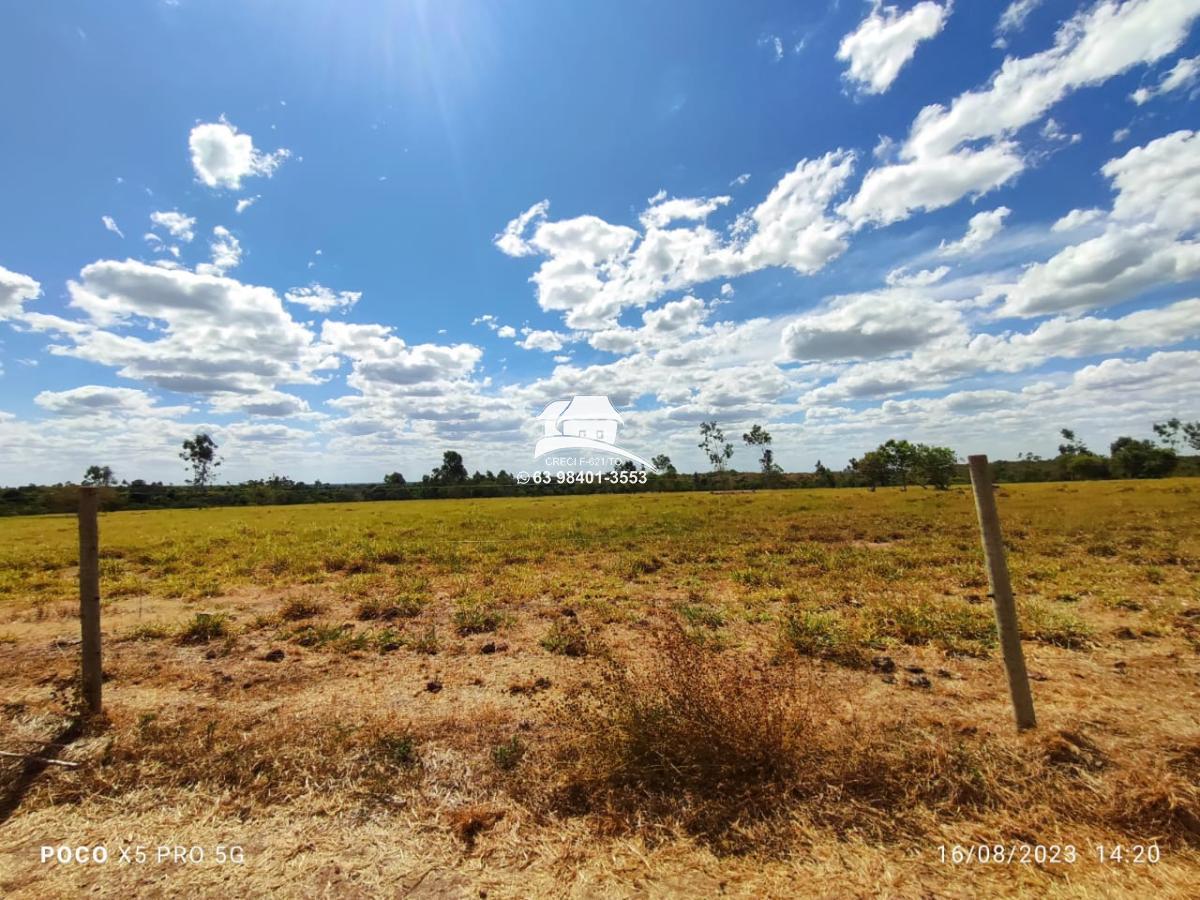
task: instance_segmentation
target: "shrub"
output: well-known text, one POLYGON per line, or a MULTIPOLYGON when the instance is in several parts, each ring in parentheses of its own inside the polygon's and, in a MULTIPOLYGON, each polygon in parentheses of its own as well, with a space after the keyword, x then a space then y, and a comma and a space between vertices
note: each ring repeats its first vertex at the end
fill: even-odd
POLYGON ((229 632, 228 623, 228 615, 223 613, 197 612, 181 629, 177 638, 178 642, 182 644, 191 644, 206 643, 211 640, 227 636, 229 632))
POLYGON ((587 630, 575 619, 555 620, 545 635, 539 642, 542 647, 552 653, 572 657, 582 657, 587 655, 589 651, 589 636, 587 630))
POLYGON ((453 615, 453 622, 459 635, 463 636, 480 633, 493 632, 502 624, 504 617, 494 606, 476 601, 460 601, 453 615))
POLYGON ((295 621, 312 618, 322 613, 325 609, 324 605, 308 598, 301 597, 288 599, 283 603, 278 612, 279 618, 284 621, 295 621))

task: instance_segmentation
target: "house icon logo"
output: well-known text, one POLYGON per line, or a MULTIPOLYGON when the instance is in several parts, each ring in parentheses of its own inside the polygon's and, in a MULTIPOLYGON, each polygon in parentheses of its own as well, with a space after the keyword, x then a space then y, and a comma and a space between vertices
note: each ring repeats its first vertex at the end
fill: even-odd
POLYGON ((652 473, 658 472, 648 461, 616 444, 618 427, 623 423, 623 418, 605 395, 577 395, 569 400, 561 399, 550 402, 536 419, 543 425, 544 432, 535 445, 534 457, 539 458, 547 454, 573 449, 585 449, 622 457, 644 467, 652 473))

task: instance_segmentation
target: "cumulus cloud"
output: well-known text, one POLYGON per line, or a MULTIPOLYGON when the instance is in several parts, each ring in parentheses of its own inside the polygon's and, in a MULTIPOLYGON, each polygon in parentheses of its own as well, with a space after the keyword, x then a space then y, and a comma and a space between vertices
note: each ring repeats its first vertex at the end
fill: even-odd
POLYGON ((165 229, 174 238, 184 243, 190 243, 194 237, 194 228, 196 221, 195 217, 188 216, 176 210, 170 211, 158 211, 151 213, 150 218, 153 225, 165 229))
POLYGON ((1011 136, 1040 117, 1072 91, 1101 83, 1136 66, 1156 62, 1181 46, 1200 10, 1197 0, 1102 0, 1072 17, 1057 30, 1053 47, 1024 58, 1007 58, 985 87, 963 93, 947 106, 932 104, 920 110, 898 152, 899 161, 869 171, 857 195, 841 209, 856 227, 867 223, 886 224, 905 218, 915 209, 938 209, 966 196, 980 196, 1014 178, 1028 164, 1011 136))
POLYGON ((189 146, 192 164, 198 180, 210 188, 240 189, 243 178, 257 176, 270 177, 282 162, 290 156, 290 151, 282 148, 270 153, 263 153, 255 148, 251 136, 243 133, 222 117, 218 122, 199 124, 192 129, 189 136, 189 146))
POLYGON ((353 291, 336 291, 312 281, 308 286, 293 288, 284 294, 284 299, 289 302, 307 307, 315 312, 328 313, 338 309, 344 310, 353 307, 361 298, 363 292, 353 291))
POLYGON ((910 351, 940 336, 964 329, 961 313, 952 305, 930 299, 909 287, 895 287, 879 291, 833 297, 821 311, 799 317, 787 325, 782 336, 783 347, 790 360, 805 361, 868 359, 910 351))
POLYGON ((1054 222, 1051 228, 1051 232, 1058 233, 1075 231, 1088 226, 1104 217, 1103 211, 1095 208, 1087 209, 1073 209, 1054 222))
POLYGON ((0 320, 16 318, 22 314, 24 302, 35 300, 41 296, 41 287, 40 283, 28 276, 12 271, 0 266, 0 320))
POLYGON ((137 416, 178 416, 190 412, 190 406, 159 407, 154 397, 146 392, 138 389, 97 385, 85 385, 76 388, 60 391, 43 391, 35 396, 34 401, 38 406, 59 416, 71 418, 114 414, 137 416))
POLYGON ((496 333, 500 338, 509 339, 514 338, 517 332, 514 327, 507 325, 503 325, 496 328, 496 333))
POLYGON ((1015 282, 996 289, 1006 298, 999 315, 1026 316, 1110 306, 1132 298, 1157 285, 1184 282, 1200 275, 1200 245, 1193 238, 1200 221, 1200 135, 1191 131, 1179 131, 1157 139, 1103 165, 1102 172, 1110 179, 1116 195, 1108 216, 1081 214, 1073 220, 1104 221, 1104 233, 1061 250, 1047 261, 1029 266, 1015 282))
POLYGON ((102 223, 106 230, 119 236, 119 237, 124 238, 124 234, 118 226, 115 220, 110 215, 105 215, 101 217, 102 223))
POLYGON ((950 0, 943 4, 924 0, 906 11, 876 1, 870 13, 855 30, 842 38, 836 58, 849 64, 843 76, 865 94, 882 94, 889 88, 905 65, 914 55, 918 44, 935 36, 942 30, 952 8, 950 0))
POLYGON ((545 352, 556 352, 562 349, 568 336, 552 330, 527 330, 524 338, 517 344, 525 350, 539 350, 545 352))
POLYGON ((828 213, 829 202, 838 194, 853 169, 854 154, 839 150, 817 159, 801 161, 774 186, 763 202, 739 214, 728 238, 706 224, 702 218, 728 201, 725 197, 667 200, 663 194, 653 198, 641 230, 588 215, 559 221, 541 220, 527 240, 521 236, 533 217, 520 224, 532 210, 513 220, 506 232, 519 237, 524 245, 546 258, 532 277, 541 309, 563 312, 568 327, 593 332, 613 329, 623 309, 648 305, 669 291, 684 290, 695 284, 775 266, 786 266, 802 273, 814 273, 846 248, 846 225, 828 213))
POLYGON ((259 200, 262 197, 259 195, 252 196, 239 199, 236 203, 235 208, 236 213, 240 214, 259 200))
POLYGON ((914 273, 908 271, 907 267, 902 266, 890 271, 885 278, 886 284, 890 286, 905 287, 922 287, 932 285, 944 279, 951 269, 944 265, 933 269, 924 269, 914 273))
POLYGON ((713 212, 730 202, 731 198, 727 196, 721 196, 710 198, 667 198, 660 194, 640 216, 640 220, 645 228, 662 228, 677 220, 704 220, 713 212))
POLYGON ((549 208, 549 200, 541 200, 509 222, 503 231, 494 236, 493 243, 506 255, 519 257, 533 255, 536 251, 525 239, 525 234, 531 224, 544 220, 549 208))
POLYGON ((217 414, 241 414, 254 416, 280 418, 301 415, 309 412, 309 404, 303 399, 292 394, 275 390, 268 390, 248 394, 242 393, 217 393, 208 398, 209 409, 217 414))
POLYGON ((242 253, 240 242, 225 226, 215 226, 213 230, 213 239, 210 243, 211 262, 201 264, 196 266, 196 273, 221 276, 229 270, 235 268, 240 264, 242 253))
POLYGON ((1200 79, 1200 56, 1179 59, 1174 66, 1162 76, 1157 85, 1149 88, 1140 88, 1134 91, 1130 96, 1136 105, 1143 105, 1152 99, 1178 90, 1189 89, 1200 79))
POLYGON ((472 373, 482 357, 482 349, 466 343, 451 345, 422 344, 410 346, 387 326, 372 324, 359 325, 326 320, 322 325, 321 335, 324 344, 335 352, 350 359, 353 369, 346 382, 364 392, 411 392, 444 382, 463 380, 472 373))
POLYGON ((969 219, 967 233, 960 240, 948 243, 943 239, 938 248, 940 255, 949 257, 956 256, 970 256, 982 249, 1002 230, 1004 221, 1011 212, 1008 207, 1000 206, 993 210, 978 213, 969 219))
MULTIPOLYGON (((143 381, 162 388, 197 394, 225 392, 253 393, 273 389, 280 383, 317 383, 319 370, 337 366, 328 349, 318 345, 313 334, 287 314, 279 297, 269 288, 244 284, 233 279, 131 261, 102 260, 84 267, 78 281, 67 282, 71 306, 89 317, 85 324, 65 322, 72 344, 51 346, 51 353, 72 356, 115 368, 122 377, 143 381), (146 320, 154 321, 153 329, 143 327, 146 320)), ((39 325, 46 330, 59 330, 52 321, 39 325)))

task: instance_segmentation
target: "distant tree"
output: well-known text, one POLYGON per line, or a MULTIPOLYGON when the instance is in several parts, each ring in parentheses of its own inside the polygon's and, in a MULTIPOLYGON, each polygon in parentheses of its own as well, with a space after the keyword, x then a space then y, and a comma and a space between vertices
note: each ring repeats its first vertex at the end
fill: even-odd
POLYGON ((636 466, 632 461, 626 460, 618 462, 614 465, 613 471, 617 473, 626 472, 634 472, 638 470, 636 466))
POLYGON ((850 459, 850 468, 874 491, 877 486, 888 484, 892 471, 889 455, 881 448, 866 452, 861 459, 850 459))
POLYGON ((1200 451, 1200 421, 1192 422, 1184 422, 1177 418, 1172 418, 1163 423, 1157 423, 1153 425, 1153 431, 1159 437, 1160 441, 1177 452, 1181 445, 1185 445, 1196 451, 1200 451))
POLYGON ((824 487, 832 487, 836 486, 836 479, 832 471, 819 460, 816 463, 814 471, 815 479, 817 484, 824 487))
POLYGON ((443 453, 443 463, 431 472, 431 479, 434 483, 447 485, 460 484, 468 480, 469 476, 461 455, 456 451, 448 450, 443 453))
POLYGON ((892 475, 901 485, 902 490, 906 490, 910 474, 917 461, 918 455, 917 447, 906 440, 900 440, 890 439, 877 449, 884 455, 892 475))
POLYGON ((1152 478, 1165 477, 1174 469, 1178 462, 1177 454, 1172 449, 1159 447, 1147 440, 1136 440, 1127 436, 1122 436, 1112 443, 1110 450, 1113 468, 1119 476, 1131 478, 1152 478))
POLYGON ((749 432, 743 434, 743 441, 750 447, 761 447, 760 466, 764 475, 771 475, 781 470, 773 461, 773 452, 770 446, 772 442, 772 436, 758 424, 754 424, 749 432))
POLYGON ((192 471, 191 484, 198 487, 207 486, 215 474, 215 469, 220 466, 222 461, 216 454, 218 446, 207 433, 197 433, 193 438, 187 439, 182 443, 183 451, 179 454, 180 458, 186 462, 192 471))
POLYGON ((1065 459, 1065 469, 1068 478, 1072 480, 1095 480, 1109 478, 1111 474, 1109 462, 1103 457, 1089 453, 1069 455, 1065 459))
POLYGON ((399 472, 393 472, 385 475, 382 482, 386 485, 393 485, 402 486, 406 484, 404 476, 399 472))
POLYGON ((1070 429, 1064 428, 1060 430, 1060 434, 1064 441, 1058 448, 1059 455, 1065 457, 1092 453, 1082 441, 1078 440, 1074 431, 1070 429))
POLYGON ((724 472, 728 462, 733 454, 733 445, 726 440, 722 430, 714 420, 707 422, 701 422, 700 429, 701 441, 698 445, 706 454, 715 472, 724 472))
POLYGON ((1042 457, 1035 453, 1030 451, 1022 453, 1018 453, 1017 458, 1019 461, 1032 462, 1040 461, 1042 457))
POLYGON ((651 463, 660 475, 674 476, 678 473, 668 455, 660 454, 651 459, 651 463))
POLYGON ((114 477, 112 469, 108 466, 103 466, 91 465, 86 472, 81 484, 92 486, 111 486, 114 482, 114 477))
POLYGON ((915 448, 914 474, 923 485, 929 485, 942 490, 948 489, 954 475, 957 464, 957 456, 953 449, 946 447, 937 447, 918 443, 915 448))

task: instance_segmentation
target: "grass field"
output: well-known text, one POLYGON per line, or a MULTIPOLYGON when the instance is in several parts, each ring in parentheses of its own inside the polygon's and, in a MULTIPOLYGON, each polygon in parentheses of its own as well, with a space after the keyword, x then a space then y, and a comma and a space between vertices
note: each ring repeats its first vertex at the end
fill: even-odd
MULTIPOLYGON (((115 513, 101 516, 106 719, 60 753, 79 768, 51 767, 23 785, 19 760, 0 759, 11 815, 0 828, 0 894, 28 897, 74 895, 77 891, 442 897, 605 896, 1194 896, 1200 866, 1200 484, 1179 480, 1005 486, 998 495, 1040 722, 1036 731, 1014 734, 969 492, 882 489, 420 502, 115 513), (1076 860, 953 864, 941 853, 976 845, 1074 845, 1076 860), (40 864, 40 846, 106 844, 115 859, 103 866, 40 864), (204 862, 118 863, 119 846, 204 846, 204 862), (244 848, 241 865, 214 860, 217 845, 244 848), (1160 862, 1133 861, 1132 845, 1155 843, 1160 862), (1125 847, 1122 862, 1099 861, 1096 844, 1125 847)), ((75 521, 67 516, 0 520, 0 749, 34 753, 69 724, 78 651, 75 521)))

